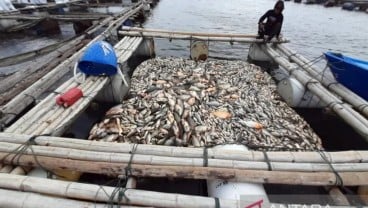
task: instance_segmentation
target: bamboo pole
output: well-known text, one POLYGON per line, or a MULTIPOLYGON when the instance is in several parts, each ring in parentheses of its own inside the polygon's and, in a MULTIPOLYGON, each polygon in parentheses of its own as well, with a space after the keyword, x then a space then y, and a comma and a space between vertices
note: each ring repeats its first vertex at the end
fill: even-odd
POLYGON ((73 15, 69 14, 63 15, 53 15, 47 14, 49 15, 39 15, 41 16, 35 15, 0 15, 0 19, 4 19, 21 20, 40 20, 49 19, 63 21, 77 21, 88 20, 93 21, 108 17, 108 15, 102 15, 104 14, 99 15, 93 14, 85 14, 73 15))
MULTIPOLYGON (((209 167, 248 170, 268 170, 270 165, 273 171, 287 171, 294 172, 292 171, 311 172, 327 172, 332 171, 330 165, 325 162, 321 163, 306 163, 284 162, 264 162, 266 161, 258 162, 251 161, 229 160, 213 159, 209 158, 207 162, 209 167)), ((39 146, 32 146, 32 150, 28 149, 22 154, 41 156, 88 161, 118 163, 128 163, 132 155, 124 153, 111 153, 91 151, 79 150, 64 148, 43 146, 39 146)), ((160 166, 178 166, 203 167, 204 159, 200 158, 190 158, 168 157, 149 155, 134 154, 134 158, 131 160, 132 164, 136 164, 160 166)), ((361 172, 368 171, 368 163, 331 163, 335 171, 340 172, 361 172)), ((5 153, 11 153, 21 145, 16 144, 0 142, 0 152, 5 153)))
MULTIPOLYGON (((11 189, 44 194, 48 194, 60 197, 66 197, 75 199, 102 202, 109 202, 111 196, 115 189, 115 187, 103 186, 55 180, 40 178, 4 174, 0 174, 0 187, 5 189, 11 189)), ((142 206, 165 207, 174 208, 178 207, 179 208, 189 207, 194 208, 203 208, 208 207, 215 208, 215 200, 209 197, 195 196, 179 194, 164 193, 132 189, 128 189, 124 192, 124 196, 121 202, 123 204, 132 204, 142 206)), ((229 208, 240 207, 240 201, 222 199, 218 199, 222 208, 229 207, 229 208)), ((118 193, 112 200, 116 203, 118 202, 118 193)))
POLYGON ((323 79, 318 72, 323 71, 315 66, 311 65, 310 66, 310 61, 301 55, 281 44, 277 44, 276 48, 283 53, 291 60, 300 66, 305 70, 314 78, 321 82, 326 88, 331 90, 355 107, 355 109, 359 110, 361 112, 366 116, 368 116, 368 109, 364 106, 368 106, 368 102, 344 86, 332 80, 323 79))
MULTIPOLYGON (((250 38, 236 37, 217 37, 213 36, 213 37, 209 36, 189 35, 184 35, 172 33, 172 34, 161 33, 155 32, 157 33, 151 32, 144 32, 124 31, 119 31, 119 35, 132 36, 144 37, 157 38, 180 39, 181 40, 196 40, 209 41, 230 42, 254 43, 262 43, 265 41, 261 39, 250 38)), ((279 40, 271 40, 271 43, 284 43, 288 42, 287 40, 277 41, 279 40)))
POLYGON ((77 208, 103 208, 107 206, 104 204, 99 204, 91 202, 86 202, 68 199, 53 197, 55 196, 45 196, 40 194, 34 193, 15 191, 10 190, 0 189, 0 207, 15 208, 30 208, 34 207, 41 208, 50 208, 48 207, 57 208, 72 208, 70 207, 77 208))
POLYGON ((13 167, 14 166, 8 165, 4 165, 6 166, 2 166, 1 170, 0 168, 0 173, 10 173, 12 171, 13 167))
POLYGON ((41 94, 53 84, 68 72, 68 70, 65 70, 65 66, 75 61, 86 49, 90 45, 95 42, 103 39, 109 36, 111 30, 115 30, 124 21, 130 16, 135 13, 141 10, 142 6, 142 3, 137 3, 130 11, 124 12, 117 16, 115 20, 110 22, 106 22, 98 26, 92 30, 87 32, 90 34, 106 24, 110 24, 101 34, 96 37, 88 44, 82 49, 76 53, 53 70, 45 76, 21 93, 0 109, 0 112, 6 116, 0 119, 0 123, 7 125, 22 111, 33 101, 31 97, 27 96, 28 94, 34 97, 38 97, 41 94))
POLYGON ((26 174, 29 170, 29 168, 25 168, 18 166, 19 167, 15 167, 10 173, 11 174, 22 175, 26 175, 26 174))
MULTIPOLYGON (((110 202, 110 197, 115 187, 93 185, 80 183, 55 180, 23 176, 18 176, 6 174, 0 174, 0 187, 4 189, 0 189, 1 202, 5 202, 7 200, 6 196, 12 197, 13 195, 7 193, 13 192, 17 194, 25 194, 29 195, 34 194, 36 195, 41 194, 53 195, 52 198, 60 197, 67 198, 73 198, 68 200, 79 200, 103 203, 110 202), (5 188, 10 189, 17 190, 19 191, 6 190, 5 193, 5 188)), ((152 191, 139 190, 131 189, 127 189, 124 193, 125 196, 121 202, 124 204, 132 204, 147 207, 147 206, 158 207, 182 208, 186 207, 199 208, 214 208, 216 207, 214 199, 210 197, 197 196, 180 194, 164 193, 152 191)), ((219 198, 219 203, 222 208, 230 207, 232 208, 249 206, 254 200, 239 201, 223 199, 219 198)), ((261 207, 271 206, 269 207, 316 207, 307 205, 295 204, 290 205, 286 204, 279 204, 273 203, 267 204, 264 202, 261 207)), ((47 198, 39 201, 49 206, 48 200, 51 198, 47 198)), ((113 201, 117 203, 117 197, 113 197, 113 201)), ((120 207, 130 207, 132 206, 124 205, 120 207)), ((16 198, 22 199, 22 195, 16 198)), ((38 195, 44 197, 49 197, 42 195, 38 195)), ((330 205, 327 207, 336 207, 330 205)), ((347 208, 352 206, 343 206, 347 208)), ((68 203, 60 203, 64 205, 68 203)))
MULTIPOLYGON (((59 106, 56 106, 54 102, 51 102, 52 109, 45 108, 44 105, 39 105, 31 110, 43 117, 36 116, 32 116, 34 112, 30 112, 31 116, 26 115, 33 118, 25 119, 30 127, 27 131, 24 131, 24 133, 29 134, 44 134, 61 135, 64 131, 75 119, 88 105, 92 98, 96 96, 98 92, 102 89, 108 84, 109 80, 107 77, 88 77, 86 81, 78 87, 83 91, 85 96, 79 100, 72 106, 67 109, 65 109, 59 106), (43 111, 48 111, 45 115, 43 111)), ((139 44, 142 38, 130 38, 133 40, 126 39, 120 42, 123 47, 124 43, 125 45, 130 45, 126 48, 132 50, 139 44)), ((48 103, 45 105, 48 105, 55 96, 51 94, 46 99, 48 103)), ((12 129, 20 129, 18 124, 16 124, 17 128, 12 125, 12 129)), ((126 61, 126 59, 122 60, 120 58, 126 58, 126 56, 122 57, 119 57, 119 61, 126 61)), ((129 56, 133 53, 128 50, 128 54, 129 56)), ((70 80, 74 80, 72 77, 70 80)), ((19 126, 24 126, 24 124, 19 126)))
MULTIPOLYGON (((79 139, 45 136, 39 136, 34 139, 38 146, 59 147, 72 149, 111 153, 124 153, 128 154, 132 149, 134 144, 124 143, 115 143, 96 141, 83 140, 79 139)), ((183 158, 203 158, 204 151, 203 148, 178 147, 155 145, 139 144, 136 149, 135 154, 183 158)), ((308 163, 323 163, 325 161, 318 152, 267 152, 268 157, 270 162, 308 163)), ((213 159, 248 161, 257 161, 264 162, 265 160, 264 152, 254 151, 224 150, 219 151, 212 148, 207 148, 208 158, 213 159)), ((331 163, 368 163, 368 151, 342 151, 338 152, 323 152, 331 163)), ((4 142, 16 144, 23 144, 29 140, 30 135, 7 133, 0 133, 0 142, 4 142)))
POLYGON ((49 62, 45 63, 40 60, 33 63, 27 68, 24 70, 16 72, 2 80, 2 83, 0 84, 0 88, 3 89, 3 93, 0 96, 0 105, 4 105, 8 101, 10 100, 20 93, 29 86, 31 85, 58 65, 72 55, 86 44, 86 43, 82 41, 75 46, 70 47, 66 50, 64 50, 65 47, 60 48, 51 54, 55 54, 55 58, 52 58, 49 62))
POLYGON ((341 105, 342 101, 338 98, 332 94, 320 84, 317 80, 312 78, 304 72, 292 65, 286 60, 282 57, 273 49, 267 45, 262 45, 262 47, 274 60, 288 71, 309 90, 312 92, 324 102, 337 114, 368 142, 368 127, 353 115, 351 113, 352 109, 349 108, 345 105, 341 105))
POLYGON ((66 45, 72 45, 70 44, 71 42, 73 46, 74 45, 81 40, 75 41, 78 38, 74 37, 73 37, 66 40, 55 43, 35 50, 23 53, 8 57, 2 58, 0 60, 0 67, 2 67, 21 63, 25 61, 29 60, 38 56, 41 56, 47 53, 49 53, 62 46, 66 45))
POLYGON ((36 107, 32 109, 26 114, 19 119, 13 124, 8 128, 4 132, 9 132, 29 134, 34 134, 34 132, 38 127, 38 125, 34 125, 35 122, 39 121, 42 116, 45 117, 49 117, 47 116, 54 115, 52 116, 58 115, 58 113, 53 111, 52 109, 59 107, 55 105, 55 101, 54 100, 58 94, 65 92, 68 89, 79 86, 77 82, 76 84, 73 79, 69 79, 69 80, 63 83, 60 87, 55 90, 56 93, 52 93, 40 102, 36 107))
POLYGON ((122 29, 122 31, 141 32, 159 33, 168 34, 188 35, 197 36, 219 37, 232 37, 251 38, 256 38, 257 36, 258 35, 243 34, 239 34, 213 33, 206 33, 190 32, 176 31, 172 31, 157 29, 151 29, 135 27, 128 27, 124 26, 122 29))
MULTIPOLYGON (((264 183, 300 185, 320 186, 329 185, 327 186, 335 185, 337 180, 335 173, 329 172, 307 172, 273 171, 256 170, 234 169, 225 168, 203 167, 177 166, 131 164, 131 175, 138 177, 168 177, 177 178, 200 179, 212 180, 219 179, 237 182, 264 183)), ((59 170, 59 169, 100 174, 104 174, 112 176, 118 176, 124 172, 124 168, 129 164, 123 163, 101 162, 59 158, 43 156, 37 156, 37 162, 33 155, 23 155, 15 160, 11 160, 16 154, 0 153, 0 157, 3 158, 3 164, 14 164, 29 167, 38 167, 41 165, 49 170, 59 170)), ((340 172, 339 174, 345 186, 361 186, 368 185, 368 172, 340 172)))

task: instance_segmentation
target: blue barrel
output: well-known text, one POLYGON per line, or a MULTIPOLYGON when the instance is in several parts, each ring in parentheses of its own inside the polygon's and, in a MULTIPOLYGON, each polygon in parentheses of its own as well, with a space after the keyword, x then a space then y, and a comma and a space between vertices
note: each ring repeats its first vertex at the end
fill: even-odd
POLYGON ((106 75, 110 76, 117 73, 117 59, 116 54, 112 46, 108 42, 102 41, 98 41, 89 46, 86 50, 84 54, 78 64, 78 68, 87 75, 91 75, 95 76, 102 75, 106 75))

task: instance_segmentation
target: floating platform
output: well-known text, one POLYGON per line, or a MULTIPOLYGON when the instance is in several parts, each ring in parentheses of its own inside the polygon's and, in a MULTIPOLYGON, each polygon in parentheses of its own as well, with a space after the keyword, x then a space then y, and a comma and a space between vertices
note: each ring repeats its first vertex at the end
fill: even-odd
MULTIPOLYGON (((106 117, 91 134, 91 139, 99 139, 104 141, 93 141, 59 137, 65 130, 112 81, 107 77, 89 77, 81 84, 72 78, 41 100, 41 95, 59 78, 70 70, 62 70, 74 66, 85 47, 44 77, 1 108, 1 121, 5 130, 0 136, 0 155, 2 162, 0 169, 0 206, 17 207, 27 204, 32 207, 102 207, 113 204, 128 207, 246 207, 264 206, 284 207, 289 205, 269 203, 266 196, 250 199, 246 197, 241 199, 212 196, 197 196, 137 189, 136 179, 159 178, 219 181, 223 184, 250 184, 260 187, 264 184, 283 184, 303 186, 325 187, 336 203, 348 207, 350 203, 338 187, 358 187, 362 199, 367 201, 368 171, 368 151, 327 152, 322 150, 321 141, 308 126, 276 93, 277 87, 269 75, 258 67, 245 62, 217 61, 195 61, 157 58, 143 63, 133 74, 131 95, 119 107, 111 109, 106 117), (76 176, 65 180, 78 180, 82 172, 116 179, 113 185, 102 185, 23 176, 34 168, 51 173, 61 180, 63 174, 76 176), (55 104, 56 96, 77 85, 85 92, 85 96, 67 109, 55 104), (233 143, 252 148, 252 144, 267 144, 256 150, 216 149, 227 143, 233 143), (22 116, 21 112, 27 107, 32 108, 22 116), (279 152, 285 145, 289 151, 279 152), (29 105, 34 101, 38 101, 35 106, 29 105), (161 143, 167 145, 147 145, 161 143), (60 75, 55 71, 63 71, 60 75)), ((368 128, 363 109, 349 107, 348 103, 367 104, 357 98, 348 99, 337 93, 340 89, 329 86, 325 89, 320 81, 312 76, 311 67, 300 68, 296 64, 306 64, 301 57, 274 41, 276 45, 267 44, 252 37, 212 34, 177 33, 168 31, 144 31, 120 31, 120 39, 114 47, 120 62, 126 63, 129 58, 143 51, 152 51, 152 45, 147 45, 147 39, 156 37, 206 41, 246 42, 256 44, 269 59, 276 62, 307 89, 313 92, 331 108, 364 136, 368 128), (295 60, 291 64, 287 59, 295 60)), ((107 24, 104 32, 93 39, 91 43, 107 38, 128 18, 143 7, 139 4, 127 13, 122 14, 107 24)))

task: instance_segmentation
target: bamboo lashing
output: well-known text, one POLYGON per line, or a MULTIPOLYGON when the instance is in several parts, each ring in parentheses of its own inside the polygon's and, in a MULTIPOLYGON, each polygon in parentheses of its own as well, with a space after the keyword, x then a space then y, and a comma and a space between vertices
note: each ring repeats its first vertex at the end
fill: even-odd
MULTIPOLYGON (((110 197, 115 189, 115 187, 103 186, 96 185, 62 181, 39 178, 25 176, 21 176, 5 174, 0 174, 0 187, 5 189, 21 190, 27 192, 32 192, 51 195, 95 202, 110 202, 110 197), (42 186, 39 184, 47 184, 47 186, 42 186)), ((172 208, 177 207, 190 207, 194 208, 205 207, 215 207, 215 202, 213 198, 208 197, 194 196, 179 194, 164 193, 132 189, 127 189, 123 194, 127 197, 123 197, 121 203, 124 204, 132 204, 142 206, 164 207, 168 207, 172 208)), ((235 200, 219 199, 222 208, 229 207, 233 208, 240 206, 240 202, 235 200)), ((112 200, 116 203, 118 197, 114 197, 112 200)))
MULTIPOLYGON (((199 179, 225 179, 230 181, 243 182, 266 183, 294 184, 305 185, 335 185, 338 183, 336 174, 338 174, 345 186, 368 185, 368 172, 363 171, 359 172, 352 172, 348 170, 343 172, 335 170, 337 172, 316 172, 294 171, 267 171, 261 170, 239 169, 239 167, 227 168, 193 166, 173 165, 164 160, 156 163, 159 165, 141 164, 137 164, 133 162, 137 159, 133 159, 131 166, 131 175, 139 177, 173 177, 199 179)), ((122 162, 104 162, 88 159, 86 154, 82 155, 69 154, 64 158, 61 157, 66 153, 57 152, 57 158, 53 155, 39 156, 36 146, 32 146, 33 151, 32 155, 27 155, 27 150, 20 156, 12 152, 14 149, 9 152, 0 152, 0 158, 2 158, 4 164, 14 164, 23 166, 40 167, 41 165, 48 170, 57 170, 59 169, 100 174, 120 175, 124 169, 131 162, 126 163, 122 162)), ((134 158, 139 158, 136 154, 134 158)), ((109 158, 105 158, 107 161, 109 158)))
MULTIPOLYGON (((42 203, 46 205, 53 204, 55 203, 50 203, 53 199, 58 200, 61 205, 68 204, 66 200, 82 202, 86 203, 87 208, 88 202, 96 203, 97 207, 105 203, 110 203, 111 201, 110 197, 115 189, 114 187, 62 181, 31 177, 5 174, 0 174, 0 187, 4 189, 0 189, 0 203, 3 202, 12 203, 7 201, 8 197, 12 199, 16 199, 23 202, 23 195, 31 196, 31 200, 28 200, 28 203, 34 203, 35 206, 30 206, 43 208, 43 205, 36 206, 36 203, 42 203), (33 195, 40 197, 33 198, 33 195), (63 203, 60 203, 63 199, 63 203)), ((147 207, 159 207, 182 208, 186 207, 199 208, 214 208, 216 207, 214 198, 209 197, 178 194, 166 193, 151 191, 128 189, 124 192, 124 197, 120 204, 132 204, 147 207)), ((249 201, 242 200, 242 201, 223 199, 219 199, 220 207, 225 208, 241 208, 255 201, 253 196, 253 200, 249 199, 249 201)), ((287 204, 270 203, 264 202, 261 207, 268 205, 275 207, 288 207, 287 204)), ((292 206, 299 207, 311 207, 307 205, 292 204, 292 206)), ((127 205, 121 205, 122 208, 135 208, 134 207, 127 205)), ((117 203, 117 197, 113 197, 112 201, 117 203)), ((328 207, 336 207, 331 205, 328 207)), ((72 207, 76 206, 68 206, 72 207)))
MULTIPOLYGON (((56 208, 72 208, 70 207, 77 208, 105 208, 106 204, 95 203, 75 200, 55 197, 53 196, 47 196, 36 193, 16 191, 10 190, 0 189, 0 207, 15 208, 37 207, 38 208, 47 208, 51 207, 56 208)), ((123 208, 126 206, 122 206, 123 208)))
MULTIPOLYGON (((124 143, 114 143, 98 141, 93 141, 69 138, 46 136, 38 136, 34 139, 38 146, 58 147, 79 150, 93 151, 111 153, 123 153, 128 154, 132 149, 134 144, 124 143)), ((153 145, 139 144, 136 149, 136 154, 168 157, 185 158, 203 158, 203 148, 179 147, 153 145)), ((261 162, 265 161, 264 153, 259 151, 245 151, 247 152, 236 150, 219 150, 208 148, 207 151, 209 159, 229 160, 261 162)), ((325 162, 318 152, 267 152, 268 157, 270 162, 306 163, 321 163, 325 162)), ((340 151, 338 152, 324 152, 331 163, 368 163, 368 151, 340 151)), ((0 133, 0 142, 19 144, 23 144, 28 141, 31 136, 27 135, 10 133, 4 133, 0 133)))
MULTIPOLYGON (((16 190, 21 190, 27 192, 31 192, 43 194, 49 194, 60 197, 66 197, 81 200, 103 202, 108 202, 110 196, 115 187, 93 185, 91 184, 85 184, 74 182, 70 182, 23 176, 17 176, 6 174, 0 174, 0 187, 16 190), (47 186, 42 186, 39 184, 47 184, 47 186), (104 193, 105 190, 107 194, 104 193)), ((215 207, 214 198, 208 197, 198 196, 179 194, 165 193, 150 191, 131 189, 127 189, 124 193, 125 196, 122 201, 123 204, 132 204, 142 206, 165 207, 177 208, 182 207, 202 208, 205 207, 215 207)), ((243 207, 250 203, 253 203, 254 197, 252 201, 241 201, 225 199, 220 198, 219 201, 222 208, 229 207, 233 208, 238 207, 243 207)), ((278 208, 280 204, 271 203, 270 205, 273 205, 278 208)), ((117 202, 117 198, 113 198, 114 202, 117 202)))
POLYGON ((128 18, 133 14, 139 11, 143 8, 143 3, 138 3, 129 11, 125 11, 117 16, 116 20, 108 22, 102 24, 90 31, 88 31, 90 34, 106 24, 110 24, 101 34, 96 37, 88 44, 82 49, 76 53, 71 57, 58 66, 45 76, 21 93, 13 99, 3 107, 0 110, 4 116, 0 119, 0 123, 3 123, 3 125, 7 125, 21 112, 29 105, 33 102, 33 99, 26 95, 30 95, 34 97, 38 97, 44 92, 53 84, 67 73, 68 71, 65 66, 74 62, 86 49, 89 46, 94 42, 101 40, 109 36, 111 30, 113 30, 120 26, 120 24, 128 18))
MULTIPOLYGON (((325 161, 321 163, 306 163, 284 162, 269 162, 263 161, 261 162, 233 160, 224 160, 207 158, 207 167, 224 168, 244 170, 268 170, 270 164, 272 171, 287 171, 291 172, 295 171, 310 172, 327 172, 331 170, 330 166, 325 161)), ((79 150, 66 148, 43 146, 32 146, 32 150, 28 149, 22 154, 30 155, 45 156, 50 157, 79 160, 100 162, 119 163, 128 163, 132 155, 124 153, 110 153, 94 151, 79 150)), ((136 164, 160 166, 178 166, 201 167, 203 166, 203 158, 190 158, 168 157, 148 155, 135 154, 131 164, 136 164)), ((368 163, 330 163, 337 172, 361 172, 368 171, 368 163)), ((11 153, 21 145, 18 144, 0 142, 0 153, 11 153)))
POLYGON ((276 45, 276 48, 283 53, 291 60, 300 66, 305 70, 312 76, 323 84, 326 88, 331 90, 340 96, 346 101, 348 102, 361 112, 366 116, 368 116, 368 108, 365 108, 368 106, 368 102, 344 86, 339 83, 332 80, 325 79, 318 74, 319 71, 323 71, 315 66, 308 64, 309 62, 306 58, 292 50, 283 45, 278 44, 280 45, 276 45))
POLYGON ((312 78, 304 72, 298 69, 298 67, 294 66, 284 58, 282 57, 270 46, 264 44, 260 47, 262 47, 264 51, 268 54, 279 64, 288 71, 309 90, 312 92, 324 102, 337 114, 347 123, 358 133, 366 140, 368 141, 368 121, 361 116, 360 117, 356 117, 358 113, 351 113, 355 111, 350 107, 346 105, 343 105, 341 100, 331 93, 320 84, 317 80, 312 78))

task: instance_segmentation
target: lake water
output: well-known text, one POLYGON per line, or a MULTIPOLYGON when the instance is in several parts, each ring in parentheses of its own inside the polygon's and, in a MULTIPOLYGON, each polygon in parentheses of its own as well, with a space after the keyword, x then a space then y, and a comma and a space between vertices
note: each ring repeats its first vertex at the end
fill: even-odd
MULTIPOLYGON (((285 2, 284 21, 282 31, 282 35, 291 41, 287 44, 290 48, 294 49, 309 59, 313 59, 322 55, 323 52, 330 50, 345 53, 352 56, 368 60, 368 29, 367 24, 368 18, 368 14, 364 12, 353 11, 353 12, 342 10, 341 7, 326 8, 321 5, 306 5, 290 1, 285 2)), ((221 33, 237 33, 256 34, 258 20, 267 10, 273 8, 275 0, 161 0, 144 26, 150 28, 156 28, 183 31, 195 31, 221 33)), ((249 45, 236 43, 232 46, 227 43, 220 44, 214 43, 210 43, 210 56, 223 57, 227 57, 239 59, 246 59, 249 45)), ((158 56, 189 56, 189 41, 181 41, 173 40, 171 44, 166 40, 157 40, 158 56)))

